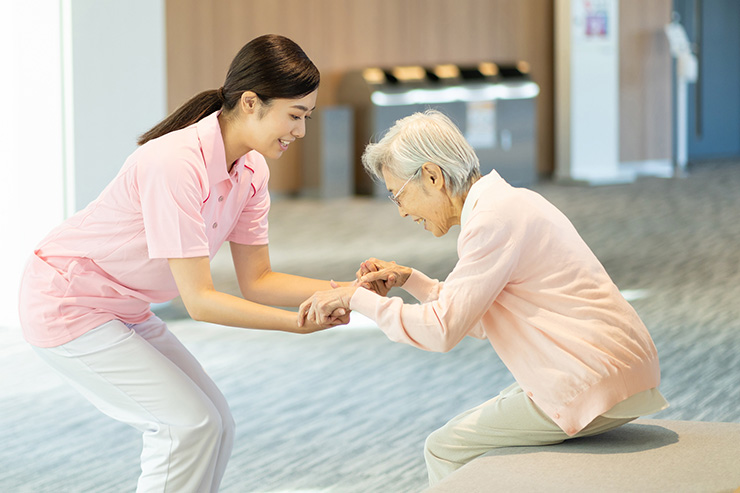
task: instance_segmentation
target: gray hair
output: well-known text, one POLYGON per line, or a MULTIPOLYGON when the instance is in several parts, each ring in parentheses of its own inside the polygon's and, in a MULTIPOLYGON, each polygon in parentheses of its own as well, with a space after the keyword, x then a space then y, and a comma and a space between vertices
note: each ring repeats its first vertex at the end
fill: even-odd
POLYGON ((362 157, 363 166, 370 175, 379 180, 383 179, 383 169, 400 179, 408 179, 415 175, 425 163, 430 162, 439 166, 445 178, 449 192, 454 196, 459 196, 468 191, 473 181, 480 176, 479 161, 472 147, 466 140, 458 128, 447 116, 436 110, 428 110, 422 113, 418 112, 397 121, 379 142, 368 144, 362 157))

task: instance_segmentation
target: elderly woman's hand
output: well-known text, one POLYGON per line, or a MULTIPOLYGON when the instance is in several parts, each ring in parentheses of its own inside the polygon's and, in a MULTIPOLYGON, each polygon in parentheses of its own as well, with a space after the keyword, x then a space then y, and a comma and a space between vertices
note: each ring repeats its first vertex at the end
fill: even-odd
POLYGON ((403 286, 412 272, 411 268, 399 265, 394 262, 388 262, 374 258, 370 258, 361 264, 360 269, 356 272, 357 281, 359 285, 373 291, 382 296, 386 296, 392 287, 399 287, 403 286))
POLYGON ((312 323, 322 325, 329 323, 334 319, 339 319, 336 314, 348 315, 350 311, 349 307, 350 301, 357 287, 340 287, 330 290, 317 292, 301 304, 298 314, 298 326, 301 327, 307 323, 312 323))
POLYGON ((339 325, 343 325, 349 323, 350 317, 349 311, 342 308, 334 311, 323 323, 316 323, 300 317, 300 314, 297 318, 298 322, 297 324, 298 328, 294 332, 301 334, 307 334, 327 329, 339 325))

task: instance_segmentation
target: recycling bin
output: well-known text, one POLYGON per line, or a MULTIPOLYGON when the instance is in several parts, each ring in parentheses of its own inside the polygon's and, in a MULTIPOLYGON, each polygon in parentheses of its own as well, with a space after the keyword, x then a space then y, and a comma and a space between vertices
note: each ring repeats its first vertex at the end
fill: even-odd
MULTIPOLYGON (((540 87, 528 76, 528 64, 522 62, 507 65, 490 62, 483 62, 473 66, 461 66, 449 64, 426 67, 419 66, 371 67, 346 73, 340 82, 337 95, 339 102, 353 107, 355 118, 355 162, 361 167, 359 158, 368 142, 377 142, 397 120, 416 112, 435 109, 445 114, 455 122, 475 150, 480 160, 481 173, 485 174, 494 169, 512 185, 529 186, 537 180, 537 157, 536 100, 540 87)), ((355 170, 355 191, 360 194, 381 195, 388 194, 383 184, 374 184, 364 171, 355 170)))

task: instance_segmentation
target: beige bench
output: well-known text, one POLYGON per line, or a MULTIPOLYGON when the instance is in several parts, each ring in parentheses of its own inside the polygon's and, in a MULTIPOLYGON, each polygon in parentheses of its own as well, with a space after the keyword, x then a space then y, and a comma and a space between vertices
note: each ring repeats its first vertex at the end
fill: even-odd
POLYGON ((740 493, 740 423, 725 423, 639 419, 610 432, 598 436, 570 440, 558 445, 535 447, 520 447, 494 450, 469 463, 433 487, 427 489, 425 493, 558 492, 641 492, 740 493))

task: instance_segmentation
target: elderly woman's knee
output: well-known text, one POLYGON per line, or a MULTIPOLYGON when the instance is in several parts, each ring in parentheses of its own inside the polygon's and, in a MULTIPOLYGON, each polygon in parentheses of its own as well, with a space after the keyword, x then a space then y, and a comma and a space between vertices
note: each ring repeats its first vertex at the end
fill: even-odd
POLYGON ((438 429, 431 433, 425 440, 425 454, 430 454, 438 458, 444 457, 445 451, 451 443, 448 431, 447 431, 446 426, 438 429))

